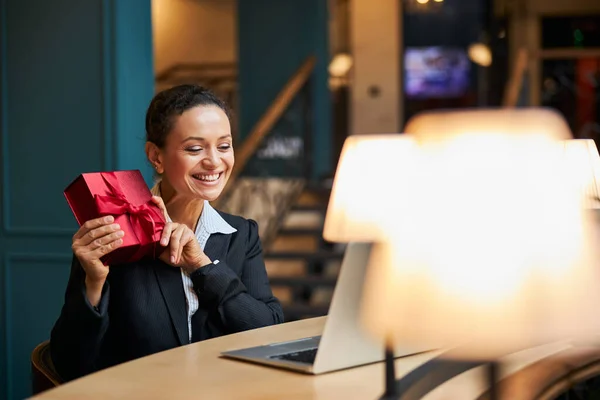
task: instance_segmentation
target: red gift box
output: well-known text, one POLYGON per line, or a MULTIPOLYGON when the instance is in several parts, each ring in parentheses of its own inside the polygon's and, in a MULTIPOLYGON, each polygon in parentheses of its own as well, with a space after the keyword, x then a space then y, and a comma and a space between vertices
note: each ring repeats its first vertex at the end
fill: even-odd
POLYGON ((80 226, 89 220, 109 215, 113 216, 124 232, 123 244, 117 249, 100 258, 106 266, 133 262, 146 258, 156 258, 162 250, 159 241, 166 221, 160 208, 150 200, 152 196, 139 170, 124 171, 85 173, 77 177, 64 191, 64 195, 80 226))

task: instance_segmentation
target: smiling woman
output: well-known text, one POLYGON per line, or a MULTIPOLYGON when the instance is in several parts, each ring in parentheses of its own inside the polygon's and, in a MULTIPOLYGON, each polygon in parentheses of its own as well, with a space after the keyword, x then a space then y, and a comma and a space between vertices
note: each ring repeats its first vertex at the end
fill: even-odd
POLYGON ((115 266, 104 266, 99 258, 122 245, 123 230, 109 217, 86 222, 73 237, 73 261, 63 309, 51 335, 51 353, 54 364, 63 379, 70 380, 106 367, 178 346, 227 334, 284 322, 280 303, 272 294, 265 268, 256 222, 215 210, 209 203, 219 197, 235 164, 228 110, 225 104, 207 89, 196 85, 181 85, 158 93, 149 106, 146 117, 146 155, 161 178, 152 191, 167 220, 160 240, 164 250, 158 259, 115 266))
MULTIPOLYGON (((148 158, 157 172, 162 178, 159 184, 162 196, 172 217, 194 229, 203 208, 204 200, 213 201, 221 194, 234 166, 234 155, 228 109, 224 103, 208 90, 193 84, 175 87, 160 93, 153 100, 149 108, 146 120, 147 139, 146 150, 148 158), (177 205, 182 203, 186 204, 185 210, 177 205)), ((158 194, 157 187, 154 194, 158 194)))

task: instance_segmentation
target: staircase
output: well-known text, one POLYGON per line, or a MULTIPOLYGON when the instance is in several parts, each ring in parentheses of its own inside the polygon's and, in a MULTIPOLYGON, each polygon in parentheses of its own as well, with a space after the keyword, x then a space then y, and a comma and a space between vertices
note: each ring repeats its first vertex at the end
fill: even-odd
POLYGON ((326 315, 328 310, 343 256, 345 247, 325 241, 322 237, 323 226, 330 190, 324 185, 307 186, 285 217, 281 227, 264 257, 274 295, 281 301, 286 321, 290 321, 326 315))

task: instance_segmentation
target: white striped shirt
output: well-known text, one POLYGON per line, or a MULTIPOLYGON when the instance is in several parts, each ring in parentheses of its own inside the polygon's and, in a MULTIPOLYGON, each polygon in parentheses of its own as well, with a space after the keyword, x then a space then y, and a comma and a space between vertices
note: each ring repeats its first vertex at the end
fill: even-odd
MULTIPOLYGON (((236 232, 236 229, 230 226, 210 204, 205 199, 202 214, 201 212, 195 233, 197 239, 203 251, 211 234, 217 233, 230 234, 236 232)), ((197 310, 199 305, 197 294, 195 293, 193 283, 188 274, 182 268, 181 273, 188 309, 188 331, 190 344, 192 336, 192 328, 191 323, 192 317, 197 310)), ((212 260, 213 264, 219 263, 219 260, 212 260)))
MULTIPOLYGON (((232 234, 238 230, 229 225, 211 205, 205 200, 202 212, 196 227, 195 235, 203 251, 211 234, 217 233, 226 234, 232 234)), ((181 273, 184 291, 188 308, 188 329, 189 341, 191 344, 192 332, 191 321, 194 314, 198 309, 199 306, 197 294, 194 290, 193 283, 188 274, 187 275, 182 268, 181 273)), ((151 190, 153 195, 162 197, 160 190, 160 184, 157 182, 151 190)), ((215 264, 219 263, 219 260, 210 260, 215 264)))

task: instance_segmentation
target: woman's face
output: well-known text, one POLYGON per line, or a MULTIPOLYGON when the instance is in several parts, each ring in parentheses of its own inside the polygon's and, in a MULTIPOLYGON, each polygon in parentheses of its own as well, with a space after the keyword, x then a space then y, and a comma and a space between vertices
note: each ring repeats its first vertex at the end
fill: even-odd
POLYGON ((234 166, 234 157, 230 124, 227 116, 223 110, 216 106, 197 106, 186 111, 174 121, 173 128, 166 138, 165 145, 161 151, 161 163, 163 178, 174 190, 178 196, 200 198, 210 201, 215 200, 222 192, 234 166))

